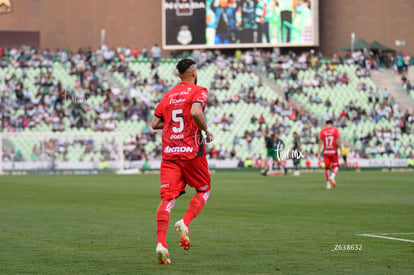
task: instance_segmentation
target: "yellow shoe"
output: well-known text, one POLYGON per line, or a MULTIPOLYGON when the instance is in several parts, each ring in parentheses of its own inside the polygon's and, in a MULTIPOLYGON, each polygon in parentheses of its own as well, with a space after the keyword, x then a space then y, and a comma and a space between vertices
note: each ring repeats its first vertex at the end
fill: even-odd
POLYGON ((184 223, 182 219, 175 223, 175 228, 178 233, 179 233, 180 237, 180 244, 183 248, 185 250, 189 250, 190 248, 190 240, 188 236, 189 233, 188 228, 184 223))
POLYGON ((159 264, 171 264, 170 256, 167 248, 163 247, 164 246, 160 243, 158 243, 156 248, 156 252, 159 264))
POLYGON ((331 179, 331 181, 332 187, 336 187, 336 180, 335 179, 331 179))

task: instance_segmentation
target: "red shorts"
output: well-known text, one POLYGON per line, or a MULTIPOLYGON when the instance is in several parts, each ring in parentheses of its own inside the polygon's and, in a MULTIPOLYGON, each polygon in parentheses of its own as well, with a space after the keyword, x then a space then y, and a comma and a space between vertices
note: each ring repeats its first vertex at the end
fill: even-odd
POLYGON ((324 155, 324 160, 325 166, 326 168, 331 167, 333 168, 338 166, 338 155, 324 155))
POLYGON ((160 189, 160 195, 162 200, 171 200, 176 198, 185 192, 186 184, 194 188, 199 192, 206 192, 210 190, 210 175, 207 160, 205 155, 203 155, 191 160, 162 160, 161 164, 160 177, 161 184, 160 189))

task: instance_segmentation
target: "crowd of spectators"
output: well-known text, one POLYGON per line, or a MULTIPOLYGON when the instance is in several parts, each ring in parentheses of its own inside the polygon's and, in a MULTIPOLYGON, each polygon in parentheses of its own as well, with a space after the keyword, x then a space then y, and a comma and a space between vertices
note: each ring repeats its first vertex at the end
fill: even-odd
MULTIPOLYGON (((82 49, 77 52, 67 50, 47 51, 38 51, 29 47, 0 49, 0 88, 1 130, 8 132, 20 132, 26 129, 32 129, 45 124, 47 131, 62 132, 71 128, 96 131, 116 131, 119 121, 147 121, 150 106, 122 94, 118 87, 111 86, 107 80, 98 72, 98 68, 107 62, 115 61, 115 57, 110 50, 104 48, 93 52, 89 49, 82 49), (65 67, 66 77, 71 77, 68 85, 62 85, 63 80, 55 72, 53 66, 56 62, 65 67), (89 99, 93 97, 102 99, 99 104, 90 104, 89 99)), ((136 141, 132 150, 130 141, 124 151, 126 159, 139 159, 143 152, 144 143, 136 141)), ((24 160, 20 148, 4 151, 4 160, 24 160)), ((52 157, 52 154, 34 154, 40 149, 36 149, 31 156, 52 157)), ((61 146, 55 148, 56 156, 65 159, 64 155, 60 156, 61 146)), ((142 49, 137 57, 146 58, 146 50, 142 49)), ((78 160, 85 160, 89 158, 86 152, 78 160)), ((117 59, 121 59, 123 52, 119 49, 117 59)), ((105 154, 102 158, 109 160, 111 155, 105 154)), ((145 132, 139 134, 147 136, 145 132)), ((40 144, 37 148, 42 148, 40 144)))
POLYGON ((97 131, 114 131, 117 127, 117 121, 128 120, 147 120, 149 111, 147 104, 138 104, 135 98, 130 98, 122 94, 119 87, 113 86, 97 71, 100 61, 106 55, 100 50, 93 52, 89 49, 72 52, 64 50, 58 50, 54 52, 47 51, 39 52, 30 48, 24 47, 20 49, 2 50, 1 62, 3 74, 0 80, 1 88, 0 93, 1 97, 0 106, 1 110, 11 110, 7 112, 1 111, 1 128, 9 132, 18 132, 28 128, 34 128, 41 124, 45 124, 53 131, 64 131, 69 128, 90 129, 97 131), (53 63, 58 62, 67 69, 67 77, 74 76, 72 82, 66 86, 62 84, 63 79, 54 74, 53 63), (97 107, 88 103, 89 97, 100 97, 102 102, 97 107), (29 69, 37 74, 33 78, 29 76, 29 69), (21 69, 21 76, 16 73, 17 69, 21 69))
MULTIPOLYGON (((119 160, 118 152, 120 148, 118 148, 115 138, 109 139, 107 138, 101 142, 98 143, 92 136, 85 139, 76 138, 72 140, 68 140, 66 137, 44 139, 35 143, 32 147, 30 155, 26 161, 38 161, 47 162, 51 160, 65 161, 69 161, 68 152, 69 150, 76 151, 79 156, 78 161, 88 161, 92 162, 107 161, 115 161, 119 160)), ((24 160, 21 148, 14 148, 11 150, 3 150, 3 161, 20 161, 24 160)))
POLYGON ((294 94, 304 94, 308 96, 309 107, 313 104, 323 104, 326 110, 323 116, 324 120, 333 119, 338 127, 344 128, 351 125, 356 126, 363 122, 371 122, 376 125, 382 120, 391 121, 396 127, 392 129, 377 127, 370 133, 355 133, 359 137, 353 139, 353 153, 358 157, 369 158, 384 154, 388 155, 393 154, 397 157, 412 157, 414 153, 412 139, 406 144, 400 144, 399 150, 382 150, 382 148, 394 148, 389 139, 382 137, 384 132, 386 136, 391 135, 397 140, 403 135, 413 135, 414 113, 410 111, 402 112, 387 88, 374 88, 366 84, 362 79, 371 77, 370 70, 375 69, 384 62, 376 59, 365 51, 347 58, 339 58, 335 55, 328 61, 324 56, 307 53, 297 56, 293 54, 282 56, 271 53, 265 57, 266 73, 277 80, 282 80, 286 101, 294 94), (309 88, 317 88, 332 87, 336 85, 348 85, 351 77, 344 71, 337 70, 337 64, 356 64, 355 76, 358 82, 356 89, 360 92, 361 98, 367 98, 369 108, 365 108, 358 100, 352 100, 341 109, 339 114, 333 111, 333 106, 329 96, 323 101, 318 92, 309 93, 309 88), (299 71, 313 71, 312 77, 303 78, 298 77, 299 71), (362 147, 358 148, 356 141, 362 141, 362 147))
MULTIPOLYGON (((282 135, 286 136, 290 136, 292 123, 302 129, 302 139, 305 144, 311 144, 317 142, 317 134, 315 129, 319 129, 318 119, 307 110, 295 104, 280 99, 275 95, 276 100, 269 100, 256 91, 263 86, 263 80, 259 77, 255 78, 251 76, 236 86, 234 80, 241 74, 247 74, 256 72, 260 70, 260 64, 265 55, 264 52, 253 53, 248 51, 243 53, 237 51, 234 56, 225 56, 215 52, 213 61, 216 65, 217 69, 215 73, 210 88, 210 97, 208 102, 208 106, 222 106, 224 110, 227 104, 236 104, 240 102, 244 102, 248 104, 258 104, 265 110, 270 110, 270 116, 266 117, 259 113, 251 117, 250 124, 255 125, 256 130, 246 131, 240 136, 233 136, 233 148, 225 148, 219 144, 209 150, 208 154, 213 158, 235 158, 237 146, 245 147, 250 154, 252 154, 254 160, 261 159, 260 155, 255 154, 256 148, 253 147, 253 141, 258 139, 262 145, 264 141, 264 136, 272 132, 278 132, 282 135), (232 84, 231 88, 237 92, 231 96, 227 95, 225 91, 229 90, 232 84), (217 95, 221 95, 219 100, 217 95)), ((214 113, 210 122, 220 126, 221 131, 229 131, 235 119, 234 114, 230 113, 224 113, 220 114, 214 113)))
MULTIPOLYGON (((66 50, 48 51, 40 51, 27 47, 16 49, 1 49, 0 62, 2 73, 0 77, 1 91, 1 127, 3 131, 17 132, 43 124, 47 125, 53 131, 64 131, 69 128, 86 129, 94 131, 115 131, 120 121, 147 121, 152 108, 175 83, 161 78, 159 73, 162 68, 160 61, 161 53, 159 46, 155 44, 150 50, 125 48, 111 49, 103 47, 95 51, 84 49, 74 52, 66 50), (126 94, 121 87, 113 86, 99 70, 103 66, 112 73, 120 73, 127 81, 126 94), (142 58, 151 58, 151 73, 144 76, 130 69, 129 63, 142 58), (64 85, 62 79, 54 74, 54 62, 61 64, 69 75, 74 76, 73 85, 64 85), (103 100, 97 105, 88 104, 89 97, 97 97, 103 100), (151 94, 151 100, 141 91, 146 88, 151 94), (37 69, 34 78, 29 77, 28 71, 37 69), (9 67, 21 70, 21 76, 12 70, 8 70, 9 67), (29 90, 28 80, 32 83, 36 90, 29 90)), ((254 154, 251 144, 254 139, 263 139, 264 133, 279 132, 283 135, 289 135, 292 123, 301 126, 301 138, 303 144, 317 144, 320 117, 313 114, 304 106, 299 106, 293 101, 289 100, 293 93, 306 93, 309 88, 335 87, 337 85, 348 85, 351 76, 336 69, 338 64, 358 64, 355 74, 361 81, 356 89, 366 96, 373 108, 367 110, 362 107, 357 100, 349 102, 338 116, 329 111, 333 105, 329 98, 323 101, 318 94, 309 94, 309 104, 323 104, 327 109, 322 119, 335 119, 337 125, 342 128, 368 120, 376 122, 382 119, 394 121, 398 128, 390 129, 375 129, 370 134, 356 133, 352 141, 355 146, 358 140, 364 145, 361 149, 354 148, 353 154, 358 157, 370 157, 380 154, 392 154, 403 157, 412 155, 412 144, 401 146, 395 151, 399 136, 412 133, 413 113, 400 113, 393 98, 387 89, 373 89, 365 84, 361 78, 370 78, 370 70, 387 65, 380 57, 367 56, 365 52, 345 58, 335 55, 327 61, 326 57, 312 53, 280 55, 273 52, 246 52, 236 51, 234 56, 226 55, 216 51, 196 51, 192 55, 197 61, 200 69, 212 63, 217 67, 209 88, 210 94, 208 106, 224 106, 231 103, 246 102, 250 104, 258 104, 271 111, 271 117, 264 117, 259 113, 251 117, 250 123, 257 126, 255 131, 246 131, 241 137, 235 135, 232 148, 225 148, 220 144, 210 147, 208 153, 211 158, 227 159, 237 157, 236 146, 247 146, 249 152, 254 154), (264 85, 262 79, 253 78, 241 84, 235 96, 227 96, 226 92, 231 88, 232 82, 239 74, 257 72, 262 68, 274 79, 286 80, 283 89, 286 99, 273 101, 256 94, 257 89, 264 85), (316 72, 310 78, 302 79, 298 76, 299 72, 309 70, 316 72), (218 99, 217 93, 225 95, 218 99)), ((158 159, 162 149, 158 146, 148 153, 144 150, 147 143, 155 141, 156 135, 146 126, 142 132, 128 138, 124 145, 125 160, 158 159)), ((220 125, 223 131, 227 131, 234 122, 234 114, 214 114, 211 122, 220 125)), ((8 159, 22 159, 18 149, 8 155, 8 159)), ((304 152, 310 157, 315 157, 315 151, 304 152)), ((112 154, 109 150, 103 158, 110 159, 112 154)), ((57 153, 65 146, 58 147, 57 153)), ((253 156, 255 161, 261 156, 253 156)))

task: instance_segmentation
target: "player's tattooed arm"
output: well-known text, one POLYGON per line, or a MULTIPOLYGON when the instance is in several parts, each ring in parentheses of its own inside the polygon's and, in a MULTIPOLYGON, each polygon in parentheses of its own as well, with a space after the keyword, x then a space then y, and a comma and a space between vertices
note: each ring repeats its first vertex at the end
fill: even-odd
POLYGON ((196 123, 198 127, 205 131, 207 135, 206 142, 208 143, 214 140, 214 137, 212 133, 208 131, 208 127, 204 116, 203 110, 203 106, 201 102, 195 102, 192 104, 191 113, 191 114, 195 123, 196 123))
POLYGON ((191 115, 192 115, 194 121, 197 125, 199 127, 204 131, 207 129, 207 124, 204 116, 203 109, 203 105, 199 102, 194 102, 192 105, 191 111, 191 115))
POLYGON ((151 126, 153 130, 163 129, 164 125, 164 122, 162 118, 155 116, 154 117, 152 121, 151 126))

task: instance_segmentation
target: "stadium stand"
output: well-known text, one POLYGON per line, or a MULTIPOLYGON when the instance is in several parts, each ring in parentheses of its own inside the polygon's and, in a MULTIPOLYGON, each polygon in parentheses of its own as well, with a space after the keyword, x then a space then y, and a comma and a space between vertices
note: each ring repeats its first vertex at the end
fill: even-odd
POLYGON ((281 64, 273 63, 268 60, 267 71, 269 77, 274 79, 278 86, 282 89, 296 101, 307 109, 325 120, 334 119, 340 128, 343 136, 354 145, 353 151, 363 158, 383 158, 406 157, 412 154, 413 139, 411 135, 412 130, 413 114, 408 112, 403 113, 399 108, 394 99, 386 88, 379 90, 370 78, 369 68, 364 68, 359 65, 351 64, 344 62, 333 62, 329 61, 319 64, 311 59, 315 57, 303 55, 297 58, 284 57, 281 64), (313 64, 309 68, 307 64, 313 64))
MULTIPOLYGON (((371 65, 365 62, 342 59, 335 56, 329 59, 311 54, 278 56, 274 53, 260 52, 237 53, 235 57, 223 55, 219 52, 195 51, 191 55, 197 61, 199 69, 199 84, 208 88, 210 92, 207 118, 216 137, 215 145, 209 147, 209 157, 221 159, 237 158, 257 160, 264 157, 263 134, 278 131, 289 148, 292 142, 291 132, 299 132, 307 159, 316 159, 317 143, 321 122, 332 117, 351 147, 352 157, 359 158, 377 157, 388 158, 413 158, 413 113, 402 113, 387 90, 379 90, 370 78, 371 65), (275 82, 274 86, 265 85, 257 72, 263 71, 275 82), (279 95, 281 91, 285 93, 285 99, 279 95)), ((155 59, 148 57, 147 52, 126 48, 111 49, 103 48, 93 52, 89 48, 75 53, 64 50, 39 52, 28 47, 4 50, 0 68, 2 132, 59 132, 91 134, 91 139, 75 141, 71 144, 64 140, 45 140, 40 143, 11 141, 12 146, 4 150, 3 161, 18 161, 49 157, 74 161, 106 159, 115 161, 118 155, 115 143, 92 135, 95 132, 120 132, 123 137, 123 148, 125 160, 160 159, 160 135, 150 130, 149 123, 154 106, 177 81, 175 70, 176 58, 155 59), (108 71, 119 85, 113 85, 99 70, 108 71)))

